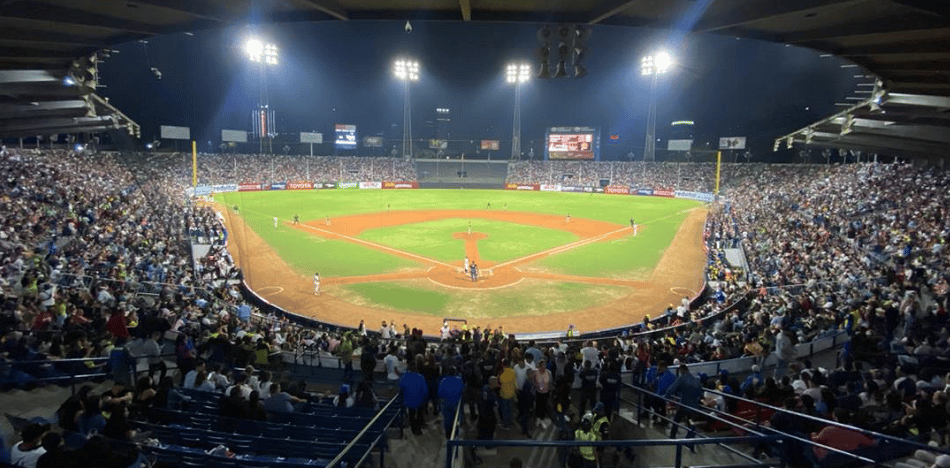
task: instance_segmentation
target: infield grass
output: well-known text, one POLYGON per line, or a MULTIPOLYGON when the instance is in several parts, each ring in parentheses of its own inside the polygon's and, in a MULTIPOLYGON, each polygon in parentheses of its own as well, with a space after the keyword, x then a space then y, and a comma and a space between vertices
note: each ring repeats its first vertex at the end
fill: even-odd
POLYGON ((357 237, 369 241, 445 262, 457 261, 465 257, 465 240, 453 238, 453 234, 467 232, 470 223, 473 233, 482 233, 488 236, 478 241, 477 246, 481 259, 498 263, 522 257, 537 252, 575 241, 579 237, 569 232, 514 223, 476 218, 476 219, 449 218, 447 219, 372 229, 360 233, 357 237))

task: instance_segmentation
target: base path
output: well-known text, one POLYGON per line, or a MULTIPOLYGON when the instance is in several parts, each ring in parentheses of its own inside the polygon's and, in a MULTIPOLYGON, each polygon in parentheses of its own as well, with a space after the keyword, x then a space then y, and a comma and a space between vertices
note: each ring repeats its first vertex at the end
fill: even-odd
MULTIPOLYGON (((592 243, 632 235, 631 229, 617 224, 574 217, 568 222, 564 216, 504 211, 392 211, 334 218, 328 224, 324 218, 287 227, 308 231, 312 235, 352 242, 424 263, 425 267, 387 274, 346 277, 323 277, 322 285, 346 284, 421 279, 452 289, 492 291, 516 285, 527 279, 630 287, 630 294, 610 303, 573 312, 536 317, 496 317, 485 321, 494 325, 502 325, 507 332, 533 332, 562 330, 575 323, 584 332, 640 322, 646 314, 659 314, 670 303, 678 303, 684 295, 693 296, 701 286, 706 256, 702 247, 702 231, 706 213, 704 209, 692 209, 648 280, 636 280, 582 277, 549 273, 521 272, 519 266, 546 256, 560 253, 592 243), (484 233, 457 232, 452 237, 465 240, 466 253, 479 267, 481 274, 476 283, 463 270, 463 260, 444 262, 355 238, 366 229, 439 220, 449 218, 482 218, 568 231, 580 237, 575 242, 517 259, 497 264, 479 259, 477 242, 487 237, 484 233)), ((252 289, 281 288, 280 293, 267 294, 267 300, 289 311, 330 323, 356 326, 362 318, 371 327, 384 320, 423 328, 427 333, 436 333, 443 318, 374 308, 344 301, 329 293, 313 296, 311 278, 293 271, 270 246, 247 226, 240 217, 218 205, 218 209, 225 217, 229 235, 228 248, 245 273, 246 282, 252 289)), ((648 224, 639 226, 639 233, 650 228, 648 224)))

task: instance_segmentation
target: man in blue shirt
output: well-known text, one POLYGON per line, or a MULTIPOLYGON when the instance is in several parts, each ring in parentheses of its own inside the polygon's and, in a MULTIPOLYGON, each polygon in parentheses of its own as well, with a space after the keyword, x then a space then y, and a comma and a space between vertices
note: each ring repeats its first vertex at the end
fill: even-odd
POLYGON ((404 405, 408 410, 411 429, 414 434, 421 435, 422 433, 421 427, 423 422, 424 404, 427 400, 428 392, 428 386, 423 376, 417 372, 416 360, 409 363, 408 371, 402 375, 400 382, 400 389, 403 399, 404 405))
MULTIPOLYGON (((447 438, 451 436, 452 421, 454 417, 463 393, 465 386, 461 378, 457 375, 457 371, 454 366, 450 366, 447 371, 447 375, 441 379, 438 389, 438 394, 441 405, 443 423, 447 438)), ((460 423, 463 419, 465 410, 461 410, 460 423)))
MULTIPOLYGON (((679 423, 690 416, 695 416, 695 409, 699 408, 703 390, 701 382, 694 376, 690 372, 687 365, 683 364, 679 367, 677 380, 662 394, 666 397, 675 396, 679 397, 679 405, 674 417, 674 423, 671 429, 670 438, 675 439, 679 427, 679 423)), ((694 430, 691 424, 688 424, 687 438, 692 438, 694 430)))

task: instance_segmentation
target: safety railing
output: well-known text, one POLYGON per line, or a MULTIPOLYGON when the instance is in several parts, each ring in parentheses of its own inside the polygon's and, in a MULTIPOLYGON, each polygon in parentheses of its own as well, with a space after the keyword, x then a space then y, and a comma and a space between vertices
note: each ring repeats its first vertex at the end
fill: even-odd
POLYGON ((393 424, 399 420, 403 410, 401 396, 396 394, 387 403, 346 446, 340 453, 327 464, 325 468, 334 468, 347 466, 360 467, 375 448, 380 447, 380 467, 384 466, 384 445, 380 445, 384 440, 387 431, 393 424), (357 458, 348 456, 359 442, 371 429, 378 432, 364 453, 352 464, 348 464, 343 460, 357 458), (381 427, 376 424, 383 423, 381 427))

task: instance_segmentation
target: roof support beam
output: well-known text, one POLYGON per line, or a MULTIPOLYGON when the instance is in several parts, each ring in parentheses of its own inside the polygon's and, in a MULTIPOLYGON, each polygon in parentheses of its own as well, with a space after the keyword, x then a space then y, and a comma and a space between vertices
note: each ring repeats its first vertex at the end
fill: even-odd
POLYGON ((711 32, 736 27, 749 23, 812 10, 823 10, 834 9, 858 3, 864 0, 800 0, 796 1, 755 2, 753 6, 745 5, 730 9, 712 17, 705 17, 698 22, 693 29, 694 32, 711 32))
POLYGON ((43 4, 15 4, 7 7, 0 14, 0 19, 29 20, 51 24, 53 30, 59 25, 69 25, 90 27, 114 30, 131 33, 137 33, 153 35, 159 35, 164 33, 161 27, 129 20, 103 15, 80 9, 75 9, 43 4))
POLYGON ((607 0, 602 3, 602 8, 590 15, 590 19, 586 22, 590 25, 597 24, 620 13, 645 2, 644 0, 607 0))
POLYGON ((305 3, 309 5, 313 8, 321 12, 340 20, 346 20, 350 19, 347 11, 333 0, 305 0, 305 3))
POLYGON ((132 0, 125 3, 130 4, 140 4, 172 11, 186 14, 194 17, 221 23, 226 22, 230 14, 212 5, 212 2, 205 2, 181 0, 132 0))
POLYGON ((470 0, 459 0, 460 8, 463 21, 471 21, 472 12, 471 8, 471 4, 470 0))
MULTIPOLYGON (((897 17, 893 18, 879 19, 861 23, 857 23, 822 29, 817 29, 787 34, 777 38, 782 42, 797 44, 836 38, 859 36, 902 35, 909 31, 940 29, 950 27, 950 22, 942 19, 932 18, 897 17)), ((893 39, 882 38, 880 42, 887 42, 893 39)))

